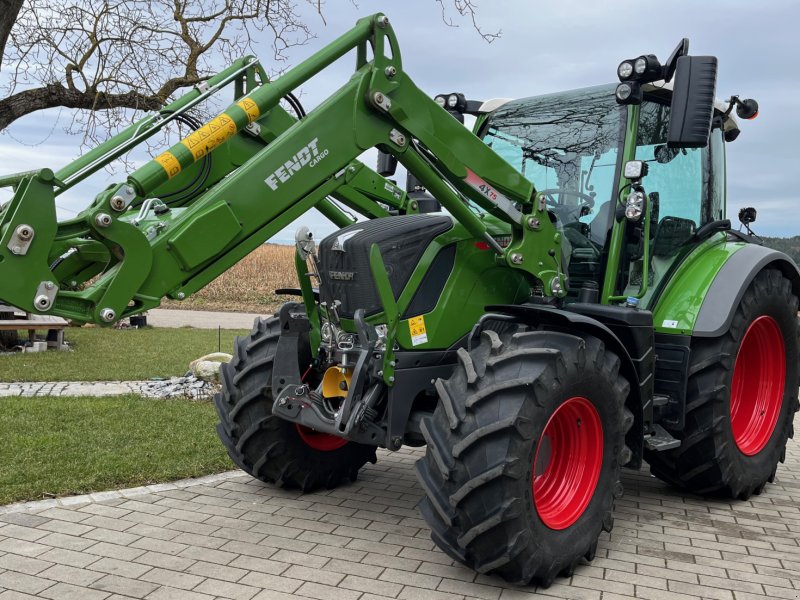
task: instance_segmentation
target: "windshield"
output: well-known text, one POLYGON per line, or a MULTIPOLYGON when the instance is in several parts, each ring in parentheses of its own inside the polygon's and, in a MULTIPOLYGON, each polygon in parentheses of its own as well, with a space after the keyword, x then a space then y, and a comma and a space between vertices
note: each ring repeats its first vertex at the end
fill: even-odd
POLYGON ((498 154, 518 170, 544 194, 549 208, 558 218, 562 226, 569 226, 584 239, 577 240, 582 247, 589 241, 594 245, 604 246, 611 223, 612 200, 615 195, 615 176, 624 134, 622 119, 624 111, 615 101, 613 86, 602 86, 569 92, 513 101, 495 111, 484 128, 483 140, 498 154))

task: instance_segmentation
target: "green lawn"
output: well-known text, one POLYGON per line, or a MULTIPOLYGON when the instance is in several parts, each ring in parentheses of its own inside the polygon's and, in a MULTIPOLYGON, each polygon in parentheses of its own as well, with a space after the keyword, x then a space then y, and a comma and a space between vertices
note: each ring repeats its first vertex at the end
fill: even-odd
POLYGON ((168 401, 146 400, 132 396, 117 398, 0 398, 0 504, 143 485, 205 475, 234 468, 214 431, 217 419, 213 406, 207 403, 173 400, 168 401))
MULTIPOLYGON (((66 330, 66 337, 74 351, 19 354, 0 356, 0 381, 7 382, 42 381, 86 381, 145 380, 155 377, 181 376, 186 372, 191 361, 205 354, 218 350, 218 331, 186 328, 176 329, 129 329, 119 330, 95 328, 71 328, 66 330)), ((234 336, 247 333, 243 330, 223 330, 220 348, 224 352, 232 353, 234 336)))

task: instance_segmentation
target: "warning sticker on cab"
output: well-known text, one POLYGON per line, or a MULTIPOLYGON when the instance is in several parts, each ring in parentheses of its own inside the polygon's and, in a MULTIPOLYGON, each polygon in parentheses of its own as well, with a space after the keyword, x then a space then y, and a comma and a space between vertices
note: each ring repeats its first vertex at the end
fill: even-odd
POLYGON ((412 346, 416 346, 422 344, 427 343, 428 341, 424 316, 411 317, 408 321, 410 331, 412 346))

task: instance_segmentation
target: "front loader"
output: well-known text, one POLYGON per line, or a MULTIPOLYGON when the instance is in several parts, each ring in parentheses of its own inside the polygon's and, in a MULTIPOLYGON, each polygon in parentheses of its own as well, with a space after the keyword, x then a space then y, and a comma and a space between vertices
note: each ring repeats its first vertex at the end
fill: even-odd
POLYGON ((215 397, 221 439, 236 465, 259 479, 308 491, 353 479, 378 448, 427 447, 416 468, 423 495, 420 509, 438 546, 457 561, 514 582, 547 584, 595 555, 599 535, 613 527, 613 501, 621 495, 620 467, 640 468, 645 459, 656 476, 690 492, 747 498, 775 479, 798 406, 798 304, 800 273, 790 257, 761 246, 748 228, 755 211, 744 211, 748 234, 734 231, 726 218, 725 146, 740 134, 736 118, 754 117, 758 107, 752 99, 715 102, 716 58, 689 56, 685 39, 663 65, 653 54, 622 62, 615 85, 509 101, 475 102, 457 93, 429 97, 403 71, 399 45, 387 18, 379 14, 359 21, 353 30, 271 83, 256 60, 248 57, 56 173, 47 169, 0 178, 16 195, 0 214, 0 300, 27 310, 107 324, 158 305, 163 296, 183 300, 314 206, 342 229, 318 242, 305 226, 296 239, 297 297, 236 342, 235 358, 222 369, 222 392, 215 397), (54 198, 176 119, 196 131, 101 194, 74 220, 56 223, 54 198), (353 49, 357 67, 349 82, 307 115, 291 91, 353 49), (192 117, 189 109, 228 83, 234 86, 234 104, 204 126, 192 117), (380 151, 380 175, 359 163, 356 157, 373 146, 380 151), (390 180, 399 161, 410 174, 405 190, 390 180), (464 114, 475 116, 474 130, 464 127, 464 114))

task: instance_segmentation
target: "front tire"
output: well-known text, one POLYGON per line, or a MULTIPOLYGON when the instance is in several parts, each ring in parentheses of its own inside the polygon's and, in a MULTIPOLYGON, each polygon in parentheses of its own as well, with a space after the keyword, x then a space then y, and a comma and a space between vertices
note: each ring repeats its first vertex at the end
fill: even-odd
POLYGON ((791 283, 777 269, 766 269, 758 274, 743 295, 728 332, 718 338, 693 338, 687 388, 685 428, 672 434, 683 442, 677 449, 663 452, 648 452, 645 456, 655 476, 677 487, 699 494, 713 494, 743 499, 761 493, 766 483, 774 481, 778 463, 784 461, 787 439, 793 437, 793 419, 798 407, 798 299, 792 292, 791 283))
MULTIPOLYGON (((333 488, 344 479, 355 481, 359 470, 366 462, 376 462, 376 449, 294 424, 272 414, 273 397, 271 389, 272 369, 280 335, 280 322, 276 317, 256 320, 250 336, 238 337, 235 343, 235 355, 230 363, 222 366, 222 390, 214 399, 220 422, 217 427, 217 433, 235 464, 254 477, 286 487, 301 488, 305 493, 321 487, 333 488)), ((310 351, 306 343, 299 365, 310 364, 310 351)))
POLYGON ((501 337, 494 331, 483 331, 480 345, 471 352, 459 351, 460 362, 450 380, 437 382, 440 401, 432 417, 422 424, 427 446, 426 456, 416 464, 419 479, 426 494, 419 506, 432 531, 432 538, 449 556, 482 573, 497 573, 512 583, 549 585, 559 573, 570 574, 582 558, 593 559, 601 530, 611 531, 613 502, 623 491, 619 480, 620 458, 626 455, 624 437, 634 418, 623 406, 630 386, 619 374, 620 360, 597 339, 547 331, 532 331, 501 337))

